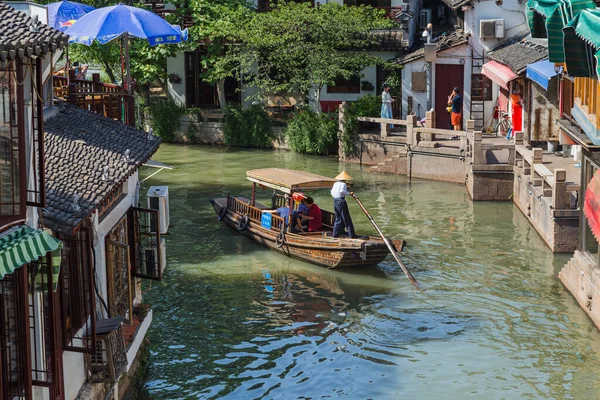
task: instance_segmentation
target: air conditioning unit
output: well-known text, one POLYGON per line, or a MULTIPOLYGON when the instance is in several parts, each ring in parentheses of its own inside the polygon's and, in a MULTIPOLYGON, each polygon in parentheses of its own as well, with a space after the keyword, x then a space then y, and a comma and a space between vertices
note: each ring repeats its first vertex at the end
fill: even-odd
POLYGON ((430 9, 422 9, 420 12, 419 24, 420 28, 427 28, 427 24, 431 23, 432 15, 432 10, 430 9))
POLYGON ((147 197, 148 208, 150 209, 159 210, 158 220, 157 222, 155 217, 151 218, 150 225, 150 229, 153 234, 157 231, 157 227, 159 224, 160 234, 166 234, 170 223, 169 208, 168 186, 153 186, 148 190, 147 197))
POLYGON ((480 33, 479 37, 483 39, 490 38, 502 39, 505 35, 504 23, 504 19, 493 19, 485 20, 481 19, 480 22, 480 33))
POLYGON ((164 237, 160 239, 160 261, 158 257, 158 252, 156 244, 156 238, 147 239, 143 242, 142 249, 143 253, 141 271, 145 275, 156 277, 158 276, 157 268, 160 267, 161 275, 164 271, 166 266, 166 245, 164 237))

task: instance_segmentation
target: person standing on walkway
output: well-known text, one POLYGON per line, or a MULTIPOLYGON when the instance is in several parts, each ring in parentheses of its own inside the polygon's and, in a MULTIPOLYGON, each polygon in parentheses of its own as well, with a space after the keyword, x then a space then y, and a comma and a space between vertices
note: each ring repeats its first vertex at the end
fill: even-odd
MULTIPOLYGON (((390 90, 390 85, 384 83, 383 90, 381 96, 382 101, 381 112, 381 118, 386 119, 393 119, 392 104, 395 100, 391 96, 389 92, 390 90)), ((394 124, 390 124, 390 129, 394 128, 394 124)))
POLYGON ((459 131, 461 127, 462 111, 463 103, 459 88, 455 87, 452 92, 448 99, 448 105, 451 109, 451 123, 455 131, 459 131))
POLYGON ((339 175, 334 178, 338 181, 333 186, 331 190, 331 194, 334 199, 334 213, 335 217, 332 237, 337 238, 339 235, 340 231, 343 231, 345 227, 350 238, 356 238, 353 224, 345 198, 346 195, 353 195, 354 193, 348 191, 346 182, 352 179, 344 170, 339 175))

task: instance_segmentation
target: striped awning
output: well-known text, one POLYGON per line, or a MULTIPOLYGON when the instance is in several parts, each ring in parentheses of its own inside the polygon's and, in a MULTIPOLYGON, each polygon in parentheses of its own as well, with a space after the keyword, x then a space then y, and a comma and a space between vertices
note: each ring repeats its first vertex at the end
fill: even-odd
POLYGON ((600 10, 583 10, 564 28, 565 58, 566 69, 569 75, 573 77, 596 77, 597 73, 597 59, 600 54, 600 10))
POLYGON ((495 61, 491 61, 486 63, 482 66, 482 74, 503 88, 508 90, 508 82, 518 77, 509 67, 499 63, 495 61))
POLYGON ((18 268, 27 263, 37 260, 49 252, 52 256, 53 279, 57 284, 60 267, 60 250, 63 246, 62 242, 48 234, 40 230, 23 225, 12 229, 5 235, 0 237, 0 279, 3 279, 5 275, 11 274, 18 268))
POLYGON ((563 28, 582 10, 590 9, 594 9, 596 6, 594 1, 586 0, 529 0, 527 4, 527 16, 532 37, 537 38, 548 38, 548 47, 549 61, 555 63, 561 63, 565 61, 565 48, 563 28))

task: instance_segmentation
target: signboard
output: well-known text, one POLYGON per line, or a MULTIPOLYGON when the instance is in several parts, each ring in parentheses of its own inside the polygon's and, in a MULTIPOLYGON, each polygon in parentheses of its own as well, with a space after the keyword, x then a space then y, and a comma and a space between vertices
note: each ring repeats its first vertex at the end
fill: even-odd
POLYGON ((272 215, 271 213, 263 212, 261 218, 261 225, 262 227, 267 229, 271 229, 272 221, 272 215))

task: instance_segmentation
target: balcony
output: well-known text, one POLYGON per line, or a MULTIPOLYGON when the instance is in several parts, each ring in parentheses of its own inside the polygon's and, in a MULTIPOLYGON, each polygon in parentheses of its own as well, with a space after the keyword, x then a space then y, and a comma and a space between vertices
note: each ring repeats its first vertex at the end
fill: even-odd
POLYGON ((78 107, 84 109, 103 115, 108 118, 120 121, 128 125, 135 125, 134 102, 134 97, 126 92, 121 86, 101 82, 99 74, 92 74, 92 80, 76 79, 74 74, 71 70, 69 77, 57 75, 53 76, 53 84, 55 97, 78 107))
POLYGON ((592 141, 596 145, 600 145, 600 82, 592 78, 578 78, 574 79, 574 87, 573 94, 574 98, 573 105, 571 112, 572 117, 592 141))

